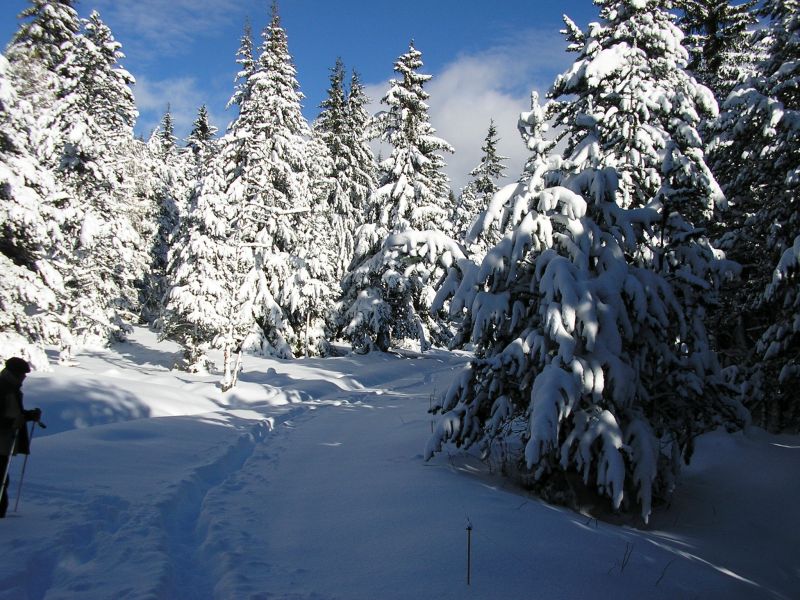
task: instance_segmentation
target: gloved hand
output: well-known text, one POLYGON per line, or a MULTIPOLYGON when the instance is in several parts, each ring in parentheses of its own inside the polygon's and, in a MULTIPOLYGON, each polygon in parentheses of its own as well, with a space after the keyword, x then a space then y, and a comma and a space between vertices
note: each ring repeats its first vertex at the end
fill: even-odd
POLYGON ((25 421, 34 421, 39 422, 41 418, 42 412, 38 407, 34 409, 25 411, 25 421))

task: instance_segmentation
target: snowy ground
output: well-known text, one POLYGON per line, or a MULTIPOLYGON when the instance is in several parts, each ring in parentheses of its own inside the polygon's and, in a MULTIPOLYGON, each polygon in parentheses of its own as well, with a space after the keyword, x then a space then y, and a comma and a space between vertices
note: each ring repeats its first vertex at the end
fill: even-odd
MULTIPOLYGON (((604 524, 537 501, 493 478, 477 461, 453 452, 424 463, 421 455, 432 427, 427 409, 431 392, 443 389, 466 358, 442 352, 413 357, 382 355, 284 361, 247 358, 240 386, 223 396, 216 385, 219 376, 196 376, 169 370, 179 354, 174 346, 156 343, 151 333, 140 329, 128 344, 79 356, 79 365, 31 375, 25 385, 27 407, 42 406, 48 429, 36 432, 19 511, 0 523, 0 541, 5 549, 0 565, 0 599, 113 598, 413 599, 432 598, 800 598, 800 510, 800 437, 774 437, 755 429, 739 435, 710 434, 700 439, 695 458, 670 509, 656 514, 648 531, 604 524), (472 522, 472 583, 466 586, 466 524, 472 522)), ((22 460, 18 457, 11 475, 16 483, 22 460)))

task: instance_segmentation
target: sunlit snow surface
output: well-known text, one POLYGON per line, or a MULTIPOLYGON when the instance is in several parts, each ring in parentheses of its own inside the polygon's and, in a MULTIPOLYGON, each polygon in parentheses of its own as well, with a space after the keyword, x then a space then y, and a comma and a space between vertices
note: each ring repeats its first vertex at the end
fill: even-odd
POLYGON ((431 392, 444 390, 467 358, 446 353, 351 356, 290 362, 246 357, 240 385, 224 396, 217 386, 219 375, 198 376, 170 370, 180 353, 140 328, 128 343, 77 356, 77 365, 34 374, 25 383, 26 405, 43 407, 47 430, 36 430, 19 511, 13 512, 22 457, 14 461, 10 517, 0 523, 0 598, 316 599, 454 598, 796 598, 800 589, 799 510, 800 437, 770 436, 758 430, 734 435, 715 433, 699 438, 694 458, 669 509, 656 510, 647 531, 609 525, 537 501, 491 475, 479 461, 452 448, 427 463, 421 457, 432 429, 428 410, 431 392), (466 520, 472 523, 472 581, 466 586, 466 520))

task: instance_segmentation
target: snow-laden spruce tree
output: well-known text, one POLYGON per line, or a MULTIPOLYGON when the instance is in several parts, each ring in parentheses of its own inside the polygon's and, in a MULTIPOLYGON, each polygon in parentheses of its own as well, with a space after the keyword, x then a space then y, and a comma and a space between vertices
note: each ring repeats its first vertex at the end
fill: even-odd
MULTIPOLYGON (((498 140, 496 128, 492 119, 482 149, 483 153, 480 162, 469 174, 472 179, 462 191, 450 219, 454 227, 454 237, 458 240, 464 240, 478 214, 484 211, 490 200, 498 190, 497 182, 506 175, 504 162, 508 158, 498 154, 497 147, 498 140)), ((486 245, 479 245, 470 249, 472 256, 479 262, 487 250, 486 245)), ((500 241, 498 236, 493 242, 500 241)))
MULTIPOLYGON (((390 88, 382 101, 389 108, 376 116, 375 127, 382 140, 393 147, 390 156, 380 164, 381 179, 368 204, 366 222, 357 230, 355 256, 342 282, 343 295, 338 314, 339 328, 357 351, 367 351, 376 347, 384 351, 394 342, 410 340, 424 350, 432 343, 446 346, 452 334, 446 318, 429 311, 436 289, 453 258, 457 244, 446 236, 452 229, 449 219, 452 212, 447 176, 442 171, 445 164, 440 153, 454 151, 446 141, 436 136, 428 116, 427 93, 422 87, 432 76, 418 72, 422 65, 421 54, 412 43, 408 52, 400 56, 393 69, 401 76, 390 81, 390 88)), ((460 248, 456 254, 463 256, 460 248)))
POLYGON ((390 80, 390 87, 382 101, 389 109, 378 114, 376 124, 382 141, 392 146, 392 153, 380 165, 381 178, 373 199, 376 221, 390 231, 398 231, 411 227, 419 230, 436 229, 447 232, 450 228, 447 220, 453 208, 448 205, 449 189, 442 152, 454 152, 449 143, 437 136, 429 121, 427 100, 430 96, 422 87, 433 76, 418 72, 423 65, 421 52, 411 42, 408 52, 399 57, 393 68, 400 78, 390 80))
POLYGON ((178 146, 169 104, 159 125, 152 133, 146 145, 147 191, 141 199, 147 209, 141 227, 137 228, 145 240, 148 248, 148 269, 141 286, 141 317, 146 322, 159 328, 168 285, 166 273, 169 249, 174 242, 178 225, 188 209, 190 196, 196 185, 202 157, 199 153, 204 144, 198 141, 198 153, 178 146))
POLYGON ((328 178, 330 182, 327 197, 323 199, 331 216, 330 231, 327 239, 335 254, 334 275, 339 281, 352 260, 355 250, 355 231, 364 222, 367 201, 376 184, 375 176, 376 164, 366 136, 369 118, 365 106, 368 102, 357 75, 353 73, 348 94, 345 89, 345 72, 343 64, 339 58, 331 70, 330 83, 326 99, 321 104, 322 110, 314 125, 315 132, 327 149, 330 158, 328 178))
POLYGON ((20 96, 30 102, 39 113, 52 105, 60 86, 57 70, 65 57, 65 52, 80 29, 80 22, 74 6, 75 0, 30 0, 31 5, 20 13, 19 18, 22 22, 6 49, 6 57, 10 63, 9 76, 14 82, 20 96))
MULTIPOLYGON (((488 456, 552 498, 581 486, 608 498, 613 509, 637 506, 646 522, 654 501, 670 495, 681 458, 691 457, 693 437, 708 428, 745 418, 720 370, 703 328, 703 306, 725 267, 687 215, 707 215, 722 197, 703 159, 702 142, 696 130, 701 113, 716 108, 711 93, 686 74, 687 53, 681 45, 682 36, 661 2, 641 0, 598 1, 601 21, 590 26, 573 66, 557 78, 550 92, 555 101, 523 115, 521 129, 540 136, 548 116, 563 127, 564 152, 545 159, 536 151, 520 182, 500 190, 476 226, 484 230, 496 221, 508 232, 476 269, 457 267, 438 298, 454 293, 451 309, 466 307, 477 357, 445 394, 440 410, 444 413, 426 451, 428 458, 447 442, 469 446, 477 443, 488 456)), ((528 147, 540 150, 552 143, 528 140, 528 147)))
POLYGON ((345 131, 346 144, 350 151, 351 157, 352 172, 350 179, 352 183, 351 192, 351 201, 355 209, 360 212, 360 219, 365 220, 364 212, 368 206, 369 197, 377 185, 377 165, 375 156, 369 143, 371 134, 374 128, 372 124, 372 115, 368 112, 367 107, 370 102, 358 73, 354 69, 351 74, 347 98, 347 115, 348 125, 345 131))
MULTIPOLYGON (((238 304, 239 290, 243 283, 243 268, 239 263, 240 248, 233 243, 235 236, 233 229, 236 207, 226 197, 227 183, 226 164, 220 160, 211 160, 192 196, 186 215, 182 218, 175 240, 169 251, 167 270, 168 292, 163 319, 163 335, 180 342, 184 349, 184 369, 205 372, 209 364, 207 353, 211 347, 224 347, 223 342, 232 337, 231 327, 252 322, 250 315, 241 315, 237 312, 246 309, 238 304)), ((245 336, 250 330, 245 326, 239 335, 245 336)), ((279 313, 279 308, 272 302, 272 309, 279 313)))
POLYGON ((131 89, 133 78, 118 62, 122 57, 120 45, 95 11, 83 24, 83 30, 70 41, 62 44, 63 60, 57 67, 58 89, 53 105, 39 117, 39 136, 33 140, 44 163, 56 171, 67 195, 62 203, 61 224, 65 246, 62 250, 70 263, 63 275, 72 300, 66 308, 66 317, 78 341, 103 341, 124 331, 127 322, 138 318, 139 302, 137 284, 147 269, 147 249, 132 223, 132 182, 124 179, 124 164, 133 139, 133 125, 137 114, 131 89))
POLYGON ((726 299, 736 315, 733 324, 729 318, 719 325, 720 332, 729 332, 729 351, 735 360, 746 367, 748 382, 744 395, 759 422, 772 429, 800 428, 797 394, 797 377, 791 368, 784 370, 785 365, 796 364, 796 341, 783 326, 794 301, 790 285, 775 285, 772 279, 776 265, 786 265, 786 255, 800 231, 800 208, 797 203, 800 180, 800 52, 800 5, 796 0, 765 1, 760 12, 767 25, 755 33, 751 47, 767 49, 767 58, 759 63, 755 74, 733 90, 724 103, 711 146, 712 165, 732 203, 720 245, 744 265, 740 286, 731 289, 726 299), (780 339, 794 340, 779 353, 772 344, 777 331, 781 331, 780 339), (763 348, 774 348, 764 354, 763 348))
POLYGON ((243 34, 240 40, 240 45, 236 55, 236 61, 240 68, 235 77, 234 82, 234 91, 226 106, 228 108, 235 106, 239 106, 247 93, 248 87, 247 82, 255 70, 256 66, 256 60, 254 54, 252 28, 249 20, 245 22, 243 34))
POLYGON ((152 154, 160 158, 169 156, 177 153, 177 138, 174 131, 174 123, 170 105, 168 104, 159 124, 153 131, 148 142, 152 154))
MULTIPOLYGON (((779 427, 796 430, 800 425, 800 403, 797 398, 797 387, 800 382, 800 235, 798 235, 791 246, 784 251, 774 271, 770 282, 756 307, 771 316, 769 325, 759 339, 756 348, 759 360, 757 373, 763 377, 774 377, 773 386, 778 387, 777 410, 773 408, 772 412, 777 413, 779 427)), ((763 384, 763 380, 757 382, 763 384)))
POLYGON ((748 29, 758 21, 754 9, 757 0, 752 0, 739 4, 732 4, 727 0, 676 0, 675 5, 682 12, 678 25, 686 35, 685 44, 690 56, 688 68, 701 83, 710 88, 719 102, 723 101, 733 87, 752 72, 754 65, 752 49, 749 47, 751 35, 748 29))
POLYGON ((304 348, 306 330, 322 331, 321 311, 316 311, 310 324, 304 300, 310 298, 310 289, 332 288, 332 282, 320 278, 326 270, 324 265, 311 266, 328 232, 318 226, 316 202, 320 188, 312 175, 319 161, 326 160, 324 147, 312 143, 312 132, 301 111, 302 95, 289 51, 285 29, 281 27, 277 9, 273 8, 272 21, 264 33, 264 41, 255 72, 250 76, 245 99, 240 105, 240 115, 231 130, 235 149, 239 143, 246 149, 245 167, 232 186, 242 188, 241 234, 243 243, 252 243, 254 258, 266 274, 270 292, 283 311, 283 320, 262 319, 261 327, 265 334, 263 347, 287 356, 304 348), (301 278, 293 276, 299 268, 304 268, 310 276, 301 278), (239 141, 238 131, 250 133, 252 139, 239 141), (309 164, 312 154, 318 158, 313 166, 309 164))
MULTIPOLYGON (((319 271, 310 265, 319 242, 315 236, 327 233, 315 230, 312 207, 314 186, 309 175, 308 155, 311 131, 301 112, 302 98, 283 29, 274 7, 272 20, 263 33, 259 56, 251 72, 234 94, 239 114, 219 143, 219 151, 213 159, 190 211, 211 210, 222 216, 211 222, 226 221, 226 225, 212 225, 220 242, 207 247, 209 267, 203 275, 209 286, 230 295, 226 304, 215 306, 225 325, 221 331, 209 327, 210 337, 199 326, 200 336, 193 345, 210 344, 225 351, 224 388, 235 383, 237 357, 243 350, 252 349, 286 358, 303 349, 306 331, 321 331, 318 313, 312 315, 315 322, 310 324, 305 304, 313 295, 319 271), (214 206, 221 200, 230 206, 223 212, 214 206), (297 276, 300 270, 309 276, 297 276)), ((168 331, 185 330, 191 326, 192 307, 204 302, 207 295, 199 286, 181 282, 184 275, 191 279, 191 251, 174 252, 169 264, 173 279, 166 327, 168 331)), ((182 235, 185 240, 193 235, 191 226, 182 235)), ((190 215, 188 219, 196 223, 200 217, 190 215)))
MULTIPOLYGON (((17 336, 18 345, 25 340, 34 344, 51 343, 63 349, 73 344, 67 324, 61 315, 69 296, 62 276, 69 268, 64 264, 68 256, 59 222, 63 220, 63 188, 44 157, 42 138, 48 127, 47 117, 61 86, 58 68, 81 25, 72 0, 33 0, 20 14, 20 26, 6 49, 2 64, 3 105, 0 114, 3 129, 2 152, 2 190, 4 255, 12 262, 4 266, 3 332, 17 336)), ((20 352, 33 358, 32 350, 20 352)), ((48 361, 34 361, 44 366, 48 361)))
POLYGON ((61 317, 62 308, 68 299, 59 262, 65 258, 56 251, 63 243, 58 225, 58 203, 63 199, 61 189, 49 169, 43 166, 29 147, 31 129, 35 128, 35 117, 29 104, 21 101, 14 86, 8 77, 9 65, 4 56, 0 55, 0 241, 0 270, 3 274, 0 285, 0 360, 15 356, 23 356, 37 368, 46 368, 48 360, 44 352, 44 344, 66 349, 72 344, 72 337, 61 317))
POLYGON ((186 139, 186 147, 191 150, 194 161, 194 165, 193 174, 195 178, 202 167, 213 153, 216 147, 215 140, 217 134, 218 128, 210 122, 206 105, 202 104, 199 108, 191 130, 186 139))
POLYGON ((216 336, 221 334, 227 313, 226 306, 234 299, 236 290, 232 288, 233 272, 225 279, 226 268, 231 269, 233 252, 227 241, 230 236, 229 224, 231 207, 220 194, 225 185, 221 162, 213 160, 217 150, 216 127, 210 124, 207 111, 204 104, 199 110, 187 140, 187 149, 191 153, 186 166, 187 201, 176 206, 179 210, 174 228, 170 233, 164 273, 165 288, 158 325, 162 328, 162 336, 177 340, 184 348, 183 368, 190 371, 206 371, 210 363, 206 354, 216 336))

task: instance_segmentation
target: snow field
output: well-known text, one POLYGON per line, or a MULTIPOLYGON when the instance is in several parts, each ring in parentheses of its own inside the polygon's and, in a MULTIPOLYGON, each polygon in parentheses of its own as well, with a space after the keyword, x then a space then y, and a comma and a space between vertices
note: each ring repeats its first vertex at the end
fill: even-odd
MULTIPOLYGON (((0 599, 115 598, 276 598, 297 599, 408 598, 793 598, 800 580, 794 544, 799 523, 790 503, 800 485, 786 473, 798 472, 800 438, 779 438, 754 431, 733 436, 718 433, 702 437, 671 508, 655 512, 651 529, 645 531, 606 524, 535 500, 485 470, 483 463, 452 448, 426 463, 421 456, 431 432, 429 393, 446 388, 467 357, 445 353, 351 356, 290 362, 247 357, 239 386, 223 397, 216 385, 217 377, 169 371, 178 347, 156 343, 151 333, 138 329, 131 343, 77 357, 79 365, 35 374, 25 384, 27 407, 42 406, 49 428, 36 434, 19 512, 0 522, 0 539, 11 550, 0 564, 0 599), (466 524, 472 522, 472 586, 466 587, 466 524)), ((21 460, 15 462, 12 503, 21 460)))

